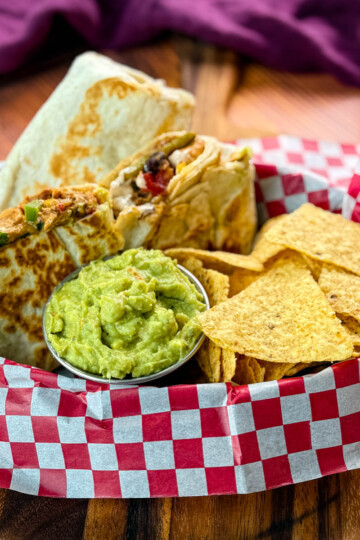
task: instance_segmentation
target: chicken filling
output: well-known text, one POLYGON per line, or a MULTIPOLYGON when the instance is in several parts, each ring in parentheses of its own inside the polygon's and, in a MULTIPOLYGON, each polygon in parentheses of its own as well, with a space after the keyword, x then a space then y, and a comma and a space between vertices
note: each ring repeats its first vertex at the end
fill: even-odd
POLYGON ((204 142, 196 139, 191 144, 180 149, 176 149, 167 155, 165 151, 157 151, 145 160, 139 171, 139 166, 130 166, 122 170, 119 174, 116 180, 112 182, 110 189, 110 194, 113 201, 114 209, 119 212, 132 206, 136 206, 142 211, 149 213, 149 209, 157 196, 166 196, 166 192, 168 185, 172 178, 182 170, 182 168, 191 163, 201 154, 204 148, 204 142))

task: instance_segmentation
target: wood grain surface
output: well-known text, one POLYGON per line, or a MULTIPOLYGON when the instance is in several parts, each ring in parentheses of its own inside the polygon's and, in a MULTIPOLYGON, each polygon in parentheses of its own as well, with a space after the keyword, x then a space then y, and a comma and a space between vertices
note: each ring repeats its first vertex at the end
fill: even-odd
MULTIPOLYGON (((0 489, 0 540, 45 539, 142 539, 146 540, 189 539, 278 539, 311 540, 315 538, 357 540, 360 536, 360 471, 351 471, 318 480, 251 495, 189 498, 114 500, 65 500, 35 497, 0 489)), ((177 37, 170 37, 165 40, 119 53, 108 53, 112 57, 157 77, 165 78, 170 86, 181 86, 196 94, 197 104, 193 125, 195 130, 227 140, 243 136, 261 136, 283 133, 355 143, 360 141, 360 90, 342 85, 327 75, 280 73, 249 62, 231 52, 177 37)), ((19 135, 68 69, 73 53, 44 65, 38 64, 21 76, 0 79, 0 159, 4 159, 19 135)))

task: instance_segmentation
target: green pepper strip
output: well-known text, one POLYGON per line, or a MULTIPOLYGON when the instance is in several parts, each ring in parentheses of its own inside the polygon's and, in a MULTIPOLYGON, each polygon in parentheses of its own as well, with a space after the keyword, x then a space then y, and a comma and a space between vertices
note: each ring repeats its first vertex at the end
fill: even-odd
POLYGON ((194 140, 196 134, 191 132, 187 132, 182 135, 177 137, 170 141, 159 145, 159 147, 151 153, 141 158, 136 164, 131 167, 131 172, 127 174, 125 172, 124 176, 125 180, 136 177, 142 170, 148 158, 156 151, 161 151, 168 157, 172 152, 176 150, 184 147, 194 140))
POLYGON ((9 240, 8 237, 7 233, 4 233, 0 232, 0 246, 4 246, 7 245, 9 240))
POLYGON ((43 205, 43 201, 39 200, 35 200, 26 204, 24 208, 25 212, 25 217, 26 221, 31 222, 35 222, 37 219, 39 211, 43 205))

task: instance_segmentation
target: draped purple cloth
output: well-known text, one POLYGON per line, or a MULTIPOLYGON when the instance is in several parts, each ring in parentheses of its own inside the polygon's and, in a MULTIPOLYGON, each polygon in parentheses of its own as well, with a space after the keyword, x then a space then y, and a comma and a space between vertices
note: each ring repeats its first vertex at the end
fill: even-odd
POLYGON ((272 67, 294 71, 321 71, 331 73, 346 83, 360 86, 360 0, 0 0, 0 73, 5 73, 15 69, 26 62, 32 52, 40 48, 49 33, 54 15, 61 15, 91 46, 117 49, 146 41, 165 30, 172 30, 234 49, 272 67))

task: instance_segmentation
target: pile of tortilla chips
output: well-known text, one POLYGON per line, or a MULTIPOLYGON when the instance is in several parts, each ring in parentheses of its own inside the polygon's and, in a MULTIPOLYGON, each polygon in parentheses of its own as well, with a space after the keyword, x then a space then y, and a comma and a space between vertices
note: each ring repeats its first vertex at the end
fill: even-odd
POLYGON ((285 376, 291 376, 309 367, 316 371, 334 362, 343 361, 360 354, 360 225, 307 203, 291 214, 280 216, 269 221, 258 234, 252 253, 248 256, 181 248, 167 250, 167 254, 176 258, 202 282, 208 294, 212 308, 199 316, 207 339, 197 356, 198 362, 210 382, 231 381, 236 384, 246 384, 279 379, 285 376))

